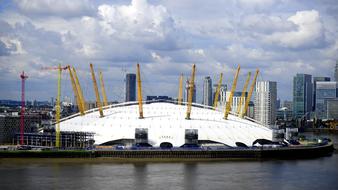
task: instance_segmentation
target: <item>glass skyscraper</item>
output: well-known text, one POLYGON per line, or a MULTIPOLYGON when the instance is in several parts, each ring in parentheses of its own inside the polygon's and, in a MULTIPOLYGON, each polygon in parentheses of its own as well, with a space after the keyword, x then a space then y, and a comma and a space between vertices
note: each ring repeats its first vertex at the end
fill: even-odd
POLYGON ((322 119, 328 119, 328 101, 337 99, 338 87, 337 82, 317 82, 316 89, 316 114, 317 118, 322 119))
POLYGON ((312 90, 312 76, 307 74, 297 74, 293 79, 293 116, 294 118, 298 118, 302 117, 306 115, 308 116, 311 114, 309 114, 312 110, 312 99, 313 95, 312 90))
POLYGON ((315 111, 316 107, 316 83, 319 82, 326 81, 330 81, 330 77, 313 77, 313 98, 312 111, 315 111))
POLYGON ((204 78, 203 89, 203 104, 205 105, 212 106, 213 102, 211 101, 213 100, 212 93, 213 95, 212 90, 212 81, 210 77, 208 76, 204 78))
POLYGON ((335 81, 338 82, 338 61, 337 59, 336 63, 334 77, 335 77, 335 81))
POLYGON ((126 74, 125 87, 125 100, 126 102, 131 101, 136 101, 136 74, 131 73, 127 73, 129 74, 126 74))

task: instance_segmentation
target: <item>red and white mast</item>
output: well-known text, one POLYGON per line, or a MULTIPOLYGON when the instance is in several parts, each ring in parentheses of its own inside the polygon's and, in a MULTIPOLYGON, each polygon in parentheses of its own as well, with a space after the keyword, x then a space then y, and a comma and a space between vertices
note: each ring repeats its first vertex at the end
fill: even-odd
POLYGON ((23 140, 24 141, 23 137, 24 131, 24 121, 25 105, 25 81, 28 77, 29 76, 25 75, 24 70, 20 76, 22 84, 21 87, 21 109, 20 126, 20 144, 22 145, 24 144, 23 140))

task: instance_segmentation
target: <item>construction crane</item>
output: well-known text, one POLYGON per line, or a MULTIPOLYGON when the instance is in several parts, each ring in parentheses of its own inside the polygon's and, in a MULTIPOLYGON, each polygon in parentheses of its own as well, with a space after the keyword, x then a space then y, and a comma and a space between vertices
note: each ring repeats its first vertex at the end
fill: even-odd
POLYGON ((239 102, 239 104, 237 108, 237 115, 239 115, 242 110, 242 104, 245 103, 244 101, 246 93, 247 93, 247 89, 251 76, 251 72, 249 72, 247 76, 247 78, 243 88, 241 96, 239 102))
POLYGON ((137 90, 138 94, 138 98, 139 112, 139 119, 143 119, 144 118, 143 115, 143 109, 142 94, 141 78, 140 75, 140 67, 138 62, 137 65, 137 76, 136 74, 137 79, 138 91, 137 90))
POLYGON ((189 81, 189 85, 188 88, 189 86, 188 102, 187 106, 186 119, 190 120, 191 111, 192 103, 194 88, 195 72, 196 68, 195 64, 193 64, 191 77, 189 81))
POLYGON ((102 97, 103 95, 103 102, 104 106, 108 106, 108 104, 105 88, 103 78, 102 72, 100 70, 99 75, 100 82, 102 97))
POLYGON ((68 66, 68 70, 70 75, 70 78, 73 90, 75 97, 78 107, 80 114, 81 115, 83 116, 84 114, 84 112, 81 100, 78 89, 76 85, 76 84, 73 73, 70 66, 68 66))
POLYGON ((56 126, 55 130, 56 134, 56 140, 55 145, 58 149, 61 145, 60 140, 60 117, 61 107, 60 103, 61 95, 61 82, 62 70, 67 70, 68 66, 62 67, 60 63, 58 66, 59 67, 43 67, 42 70, 57 70, 58 72, 58 80, 57 84, 58 88, 57 90, 56 107, 55 105, 56 111, 56 126))
POLYGON ((223 73, 221 73, 220 76, 217 87, 214 98, 214 102, 213 106, 216 111, 219 96, 220 92, 220 90, 222 83, 223 77, 223 73))
POLYGON ((228 119, 228 116, 231 110, 231 105, 233 101, 233 95, 236 89, 236 88, 238 77, 240 70, 240 64, 237 68, 237 69, 234 80, 232 86, 228 101, 226 104, 224 115, 224 119, 228 119))
POLYGON ((178 105, 181 105, 183 100, 183 74, 181 74, 179 80, 179 84, 178 99, 178 105))
POLYGON ((99 93, 97 84, 95 75, 92 63, 90 63, 90 67, 93 83, 93 85, 96 97, 96 101, 98 109, 99 109, 100 117, 104 117, 103 112, 101 101, 99 93))
POLYGON ((242 110, 241 114, 240 112, 240 117, 243 118, 247 111, 249 104, 256 82, 259 71, 258 69, 257 69, 252 83, 249 91, 248 96, 246 100, 244 110, 242 110))
POLYGON ((75 82, 77 89, 78 90, 81 103, 82 108, 84 112, 87 110, 83 94, 79 81, 79 79, 78 79, 76 71, 74 67, 72 67, 73 74, 75 79, 75 82))
POLYGON ((23 145, 24 143, 24 137, 23 139, 24 133, 24 122, 25 106, 25 80, 29 77, 26 75, 25 74, 23 70, 21 76, 20 74, 21 82, 21 107, 20 124, 20 145, 23 145))

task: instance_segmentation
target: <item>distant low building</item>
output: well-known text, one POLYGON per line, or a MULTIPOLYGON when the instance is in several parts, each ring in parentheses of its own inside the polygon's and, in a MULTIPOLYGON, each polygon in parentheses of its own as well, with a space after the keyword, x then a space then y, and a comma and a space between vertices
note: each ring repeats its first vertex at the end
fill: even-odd
POLYGON ((87 101, 89 102, 85 102, 85 106, 87 110, 92 109, 97 107, 97 105, 96 101, 87 101))
POLYGON ((173 100, 171 97, 167 96, 147 96, 146 99, 147 101, 156 100, 173 100))
POLYGON ((282 105, 282 107, 286 107, 288 110, 293 111, 293 102, 291 101, 285 100, 282 105))

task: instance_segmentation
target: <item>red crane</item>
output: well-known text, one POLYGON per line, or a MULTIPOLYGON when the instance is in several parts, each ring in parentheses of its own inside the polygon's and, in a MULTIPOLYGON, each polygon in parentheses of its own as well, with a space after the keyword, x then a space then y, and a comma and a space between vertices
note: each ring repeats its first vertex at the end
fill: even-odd
POLYGON ((25 105, 25 81, 28 77, 29 76, 25 75, 24 70, 20 76, 22 82, 21 89, 21 109, 20 126, 20 144, 22 145, 24 144, 23 140, 25 139, 23 139, 24 129, 24 121, 25 105))

